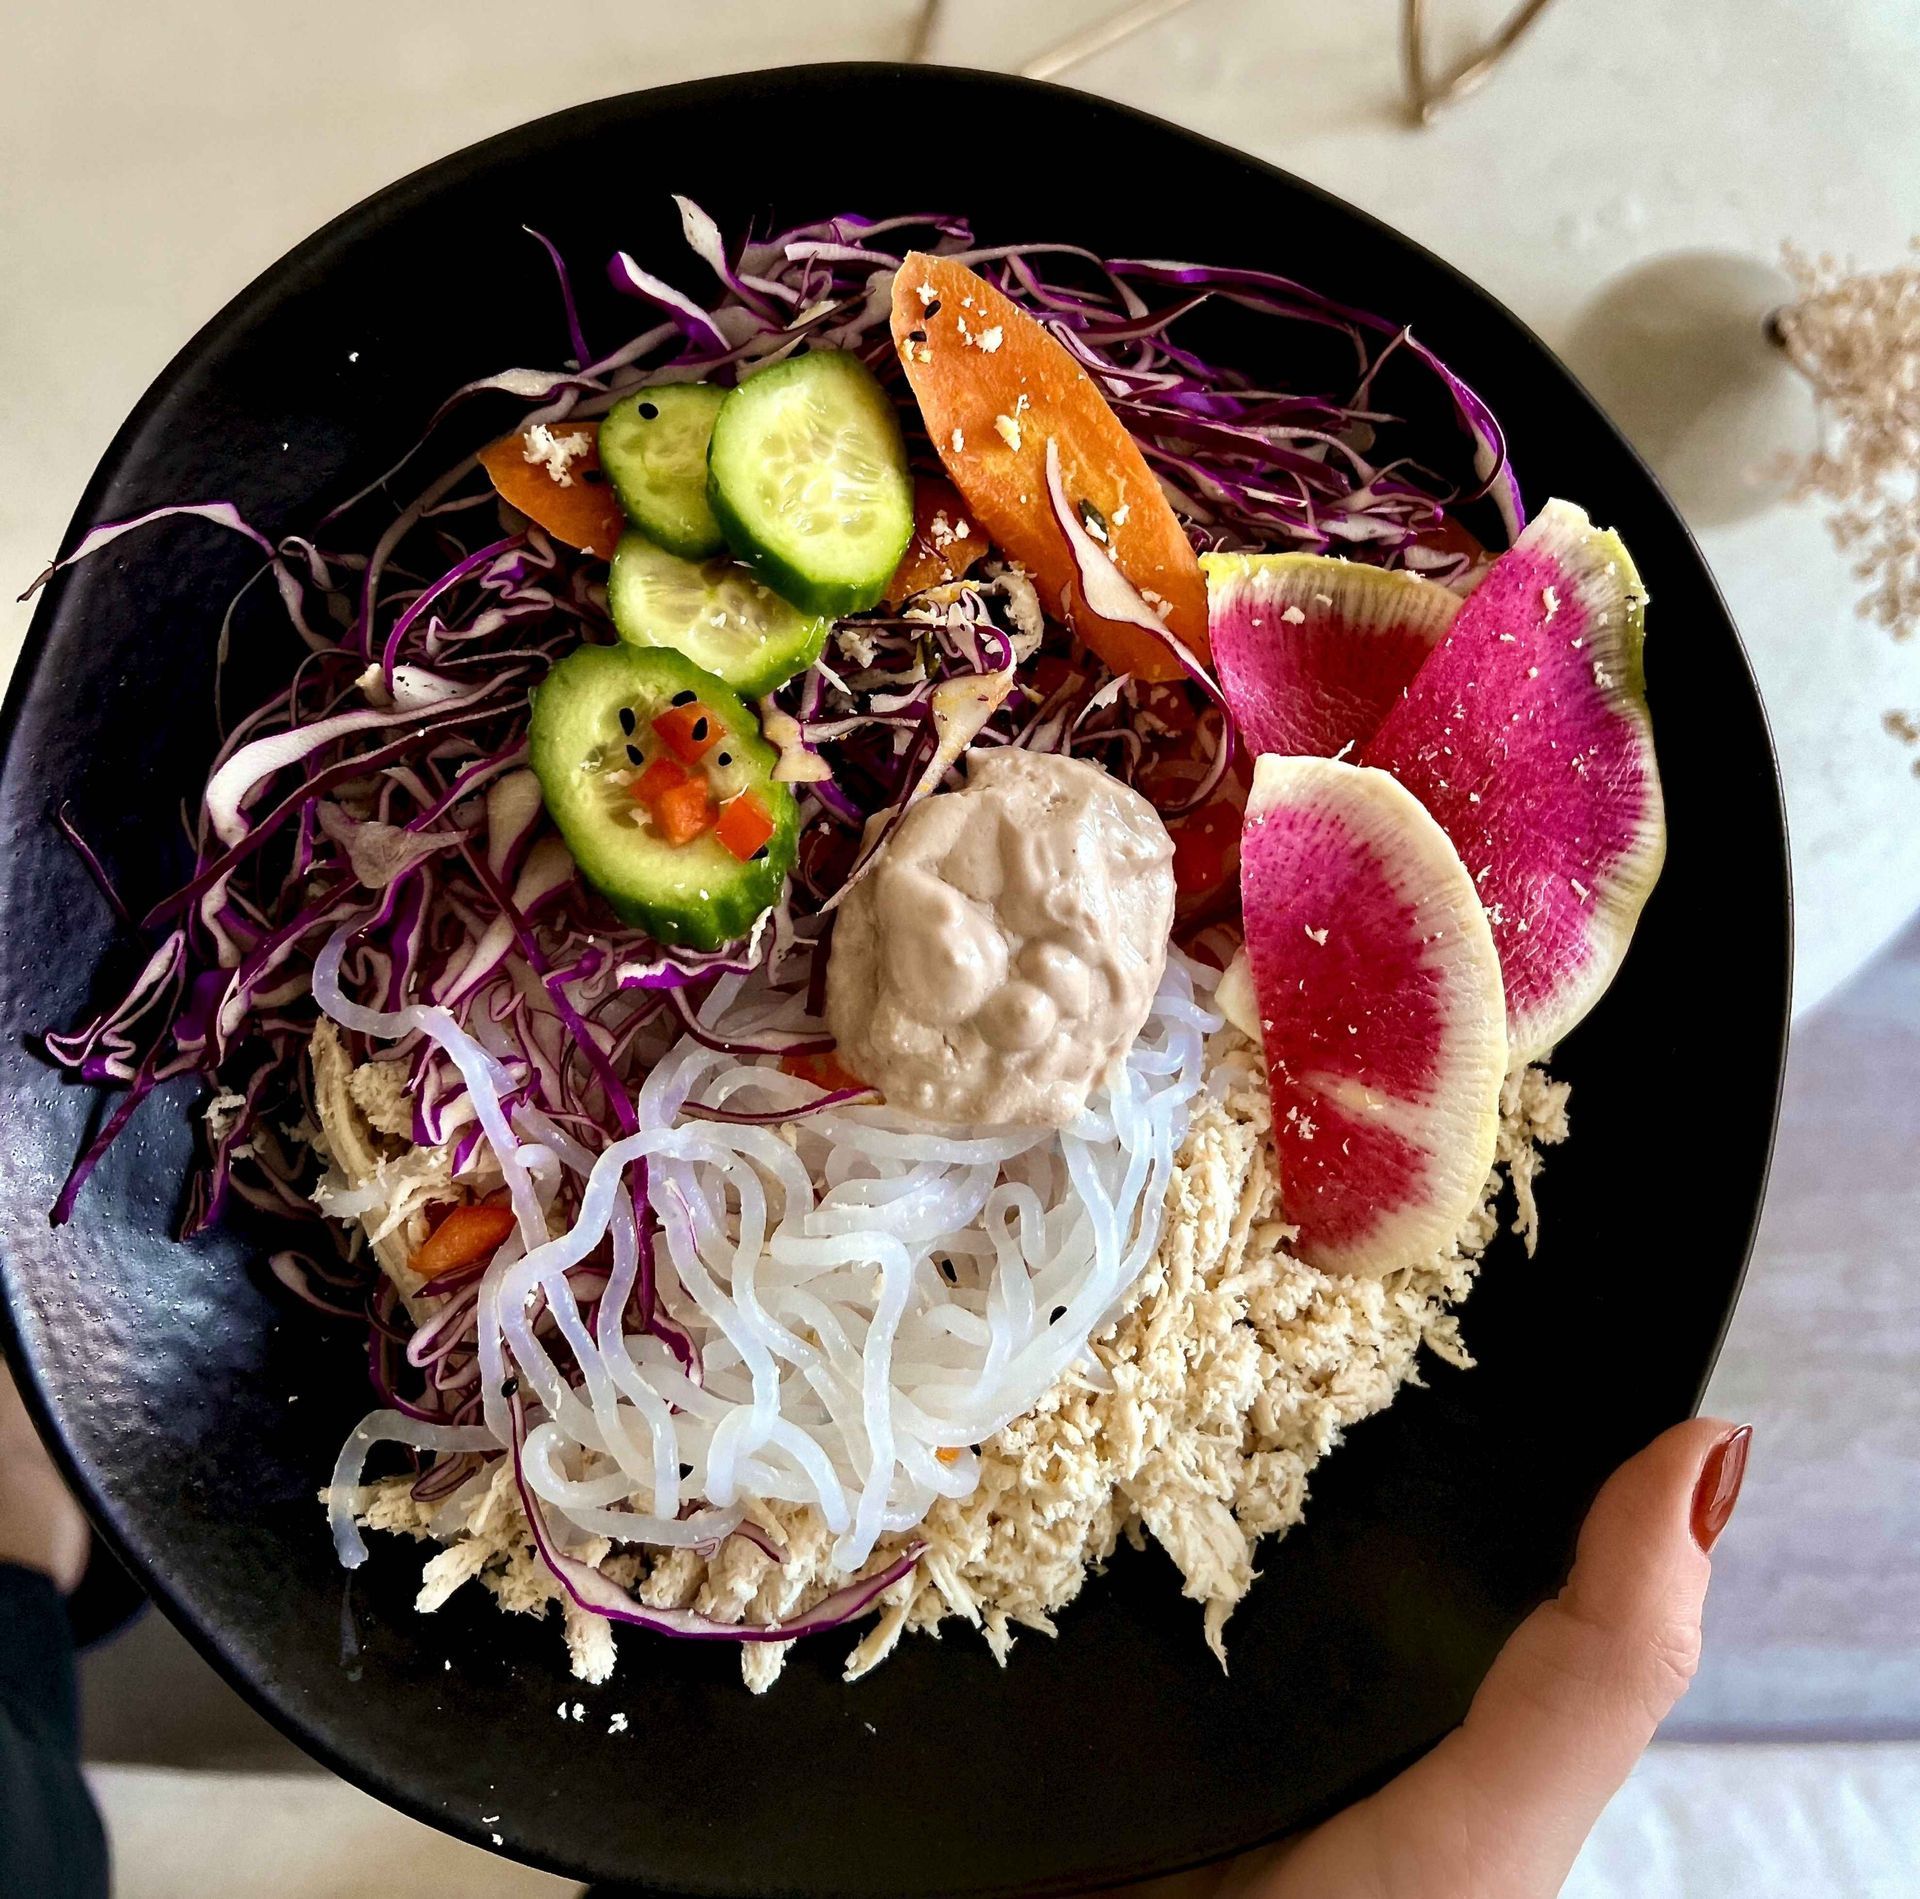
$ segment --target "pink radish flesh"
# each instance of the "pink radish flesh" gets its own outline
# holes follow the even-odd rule
[[[1329,1271],[1379,1275],[1432,1256],[1453,1240],[1477,1203],[1491,1168],[1507,1052],[1499,961],[1472,883],[1445,835],[1411,795],[1386,774],[1325,759],[1268,757],[1259,760],[1243,833],[1241,881],[1246,942],[1267,1065],[1284,1216],[1298,1227],[1301,1257]]]
[[[1665,856],[1663,806],[1641,673],[1644,591],[1623,545],[1569,503],[1550,502],[1470,596],[1447,634],[1360,757],[1390,772],[1436,816],[1475,880],[1500,954],[1515,1055],[1527,1060],[1546,1052],[1588,1011],[1613,978]]]
[[[1321,556],[1223,554],[1203,556],[1209,599],[1209,634],[1220,683],[1248,748],[1257,754],[1338,756],[1369,741],[1460,610],[1459,598],[1434,581]]]

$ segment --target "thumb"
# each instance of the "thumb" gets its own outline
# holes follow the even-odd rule
[[[1524,1899],[1556,1894],[1588,1832],[1688,1683],[1696,1666],[1711,1547],[1731,1512],[1746,1464],[1750,1428],[1697,1419],[1666,1432],[1610,1478],[1589,1512],[1566,1589],[1527,1619],[1500,1652],[1460,1728],[1380,1793],[1320,1828],[1285,1856],[1265,1894],[1368,1892],[1425,1899],[1456,1892]]]

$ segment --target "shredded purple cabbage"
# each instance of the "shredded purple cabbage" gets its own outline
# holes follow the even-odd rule
[[[963,218],[842,216],[730,247],[700,207],[678,199],[686,238],[709,279],[695,295],[616,253],[608,279],[645,309],[650,327],[595,358],[561,254],[534,231],[557,274],[570,359],[560,370],[512,369],[458,388],[387,474],[303,535],[264,536],[225,501],[182,505],[95,527],[59,567],[152,523],[192,516],[256,543],[304,654],[287,685],[233,726],[215,759],[195,824],[193,873],[139,919],[146,956],[120,1000],[77,1029],[44,1036],[47,1056],[76,1077],[124,1091],[52,1209],[58,1224],[147,1092],[189,1074],[212,1090],[205,1161],[187,1199],[186,1233],[217,1220],[232,1193],[274,1214],[313,1216],[312,960],[335,929],[351,926],[348,985],[390,1011],[409,1001],[442,1003],[501,1055],[512,1084],[504,1105],[535,1107],[591,1147],[633,1131],[646,1068],[683,1031],[739,1055],[823,1054],[829,1041],[790,1034],[727,1041],[700,1016],[713,985],[763,966],[777,985],[819,996],[827,911],[855,868],[867,822],[936,786],[953,766],[951,711],[972,684],[992,693],[993,714],[960,742],[1077,753],[1156,793],[1171,815],[1211,796],[1231,762],[1231,733],[1200,691],[1120,679],[1042,620],[1022,577],[997,574],[841,623],[822,660],[761,706],[802,813],[803,847],[788,896],[751,941],[705,957],[663,947],[617,921],[543,840],[542,809],[525,790],[529,688],[575,643],[609,637],[603,569],[500,504],[470,455],[393,496],[401,470],[428,462],[443,418],[482,399],[508,424],[596,417],[633,386],[697,375],[723,382],[810,345],[855,350],[892,386],[903,389],[888,330],[891,278],[905,248],[934,249],[971,263],[1042,320],[1094,376],[1153,466],[1197,547],[1322,549],[1456,579],[1467,557],[1431,543],[1455,510],[1488,498],[1511,534],[1521,508],[1497,422],[1475,393],[1402,328],[1265,271],[1100,257],[1057,243],[977,249]],[[364,1254],[326,1262],[283,1251],[272,1270],[308,1306],[367,1325],[370,1379],[384,1404],[432,1425],[470,1424],[481,1407],[472,1321],[480,1267],[432,1280],[412,1314]],[[907,1553],[778,1629],[751,1629],[646,1607],[556,1548],[526,1484],[522,1502],[547,1566],[572,1599],[593,1613],[684,1636],[779,1640],[845,1622],[913,1566]],[[457,1069],[418,1035],[352,1053],[402,1065],[416,1142],[452,1142],[461,1162],[482,1138]],[[620,1324],[659,1336],[697,1381],[692,1344],[654,1300],[651,1229]],[[1335,356],[1341,366],[1325,388],[1250,378],[1209,352],[1240,342],[1269,361]],[[1151,779],[1151,734],[1196,724],[1209,737],[1182,773]],[[1446,407],[1454,428],[1416,427],[1383,405],[1396,375]],[[466,1451],[427,1462],[415,1495],[444,1498],[483,1464]],[[65,806],[57,820],[124,925],[133,913]],[[778,1116],[693,1108],[721,1119],[774,1121],[863,1098],[837,1088]],[[590,1261],[573,1270],[590,1325],[609,1275]],[[937,467],[924,435],[909,432],[919,464]],[[543,1339],[564,1366],[566,1345],[548,1320]]]

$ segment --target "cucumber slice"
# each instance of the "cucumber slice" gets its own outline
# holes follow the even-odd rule
[[[756,580],[751,571],[727,555],[699,563],[679,558],[635,531],[624,533],[612,558],[608,604],[620,639],[638,648],[675,648],[746,696],[761,696],[814,662],[822,650],[831,622],[800,610]]]
[[[666,945],[709,950],[744,936],[777,899],[794,857],[798,810],[788,789],[770,781],[777,753],[761,739],[754,714],[724,683],[674,650],[614,646],[582,646],[558,662],[533,694],[529,753],[547,806],[581,871],[620,916]],[[775,823],[774,834],[759,856],[742,863],[710,831],[683,845],[667,844],[632,797],[631,786],[665,752],[650,723],[684,694],[698,700],[722,731],[699,765],[716,805],[751,789]]]
[[[884,389],[857,358],[843,351],[814,351],[753,374],[726,397],[714,425],[708,464],[708,497],[729,545],[778,593],[808,611],[833,616],[866,609],[879,602],[912,534],[912,489],[898,416]]]
[[[685,559],[701,559],[721,551],[726,542],[705,494],[708,447],[716,416],[727,392],[711,384],[693,383],[644,388],[624,398],[605,417],[599,428],[599,458],[629,519],[660,546]]]

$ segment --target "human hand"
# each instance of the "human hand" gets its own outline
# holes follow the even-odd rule
[[[1733,1510],[1746,1464],[1751,1428],[1700,1418],[1666,1432],[1610,1478],[1589,1512],[1566,1589],[1527,1619],[1502,1648],[1460,1727],[1389,1785],[1314,1830],[1269,1851],[1132,1890],[1153,1899],[1549,1899],[1558,1892],[1588,1833],[1686,1687],[1697,1663],[1711,1549]]]
[[[0,1362],[0,1563],[14,1563],[48,1575],[65,1595],[78,1586],[86,1567],[91,1536],[85,1519],[40,1441],[4,1362]]]

